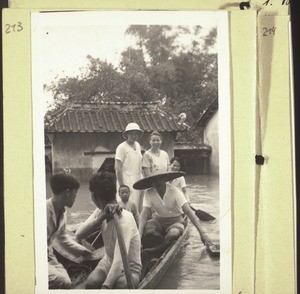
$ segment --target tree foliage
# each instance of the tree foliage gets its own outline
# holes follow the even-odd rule
[[[218,96],[217,77],[217,55],[213,49],[216,42],[217,34],[216,28],[212,28],[208,33],[204,34],[201,26],[190,27],[186,26],[147,25],[132,25],[126,30],[126,34],[133,36],[136,41],[135,45],[124,50],[121,55],[121,61],[118,67],[91,56],[87,56],[87,66],[80,69],[79,75],[74,77],[65,77],[55,80],[49,85],[44,85],[44,90],[53,92],[54,102],[58,105],[71,101],[156,101],[166,97],[168,102],[164,105],[174,114],[187,113],[187,123],[191,125],[198,119],[201,112]],[[195,139],[191,134],[185,140],[191,140]]]

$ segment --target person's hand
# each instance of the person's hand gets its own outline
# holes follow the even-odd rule
[[[83,240],[78,238],[75,234],[74,239],[74,241],[80,244],[81,246],[83,241]]]
[[[85,259],[91,259],[92,255],[92,251],[91,251],[87,249],[85,250],[83,250],[82,254],[81,254],[84,260]]]
[[[209,246],[213,244],[212,242],[206,234],[207,233],[201,233],[200,236],[201,240],[205,246]]]
[[[120,214],[122,212],[122,208],[118,205],[120,204],[107,204],[104,209],[104,212],[106,216],[106,219],[111,219],[113,218],[113,214],[115,213]]]
[[[80,253],[80,257],[78,257],[78,263],[83,264],[87,262],[93,258],[93,254],[90,250],[86,249],[82,249]]]

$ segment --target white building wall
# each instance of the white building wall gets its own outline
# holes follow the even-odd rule
[[[219,173],[219,139],[218,114],[218,110],[209,121],[206,126],[204,130],[204,143],[211,146],[212,147],[212,151],[210,159],[210,172],[211,174],[215,174]]]

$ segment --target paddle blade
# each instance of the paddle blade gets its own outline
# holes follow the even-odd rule
[[[213,216],[209,214],[204,211],[200,210],[196,210],[195,213],[198,218],[202,221],[208,221],[215,220],[215,216],[214,218]]]
[[[214,245],[210,245],[205,248],[207,248],[207,252],[213,257],[218,258],[220,257],[220,245],[218,244],[212,244]]]

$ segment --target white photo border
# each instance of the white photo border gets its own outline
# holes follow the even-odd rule
[[[34,203],[35,253],[36,293],[70,293],[70,290],[49,290],[48,285],[47,243],[46,202],[46,187],[44,153],[44,114],[42,110],[44,106],[42,99],[43,92],[41,79],[42,75],[40,62],[41,54],[39,39],[42,27],[54,25],[55,18],[55,26],[63,25],[74,22],[74,14],[77,26],[82,25],[95,25],[139,24],[191,25],[198,25],[201,18],[209,16],[218,18],[218,81],[219,103],[219,172],[220,180],[219,184],[220,232],[221,255],[220,260],[220,290],[188,290],[174,290],[183,293],[187,291],[201,294],[222,293],[232,293],[232,244],[231,234],[232,222],[231,215],[232,171],[231,167],[232,153],[231,144],[232,140],[231,117],[230,63],[228,12],[224,11],[106,11],[92,11],[82,12],[31,13],[32,47],[32,83],[33,125],[34,177]],[[86,290],[71,290],[74,293],[86,293]],[[154,290],[158,292],[166,293],[173,290]],[[99,290],[87,290],[91,293],[99,293]],[[125,293],[131,290],[121,290]]]

